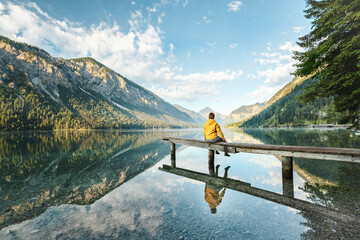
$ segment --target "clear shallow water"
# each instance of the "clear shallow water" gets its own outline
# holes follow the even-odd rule
[[[0,135],[1,162],[0,169],[0,228],[0,239],[196,239],[340,239],[355,239],[359,237],[360,195],[360,165],[356,164],[295,158],[293,187],[295,198],[326,207],[353,217],[355,222],[329,218],[316,211],[302,211],[249,194],[227,188],[221,202],[217,201],[216,214],[210,212],[209,198],[205,199],[205,186],[216,187],[219,193],[225,189],[216,185],[158,170],[165,164],[170,165],[170,144],[160,140],[160,136],[173,136],[202,139],[202,131],[180,131],[158,131],[130,132],[108,131],[41,132],[8,133]],[[345,130],[302,130],[247,129],[224,131],[228,141],[235,142],[360,148],[360,138]],[[283,195],[283,184],[281,173],[281,163],[276,156],[240,153],[227,158],[221,154],[215,156],[215,165],[220,164],[218,176],[223,177],[225,167],[230,166],[227,177],[249,183],[253,187]],[[181,146],[177,150],[177,167],[209,175],[208,150]]]

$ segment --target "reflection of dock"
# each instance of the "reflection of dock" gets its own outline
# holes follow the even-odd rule
[[[212,184],[248,194],[253,196],[258,197],[286,206],[303,211],[321,214],[332,219],[340,220],[346,222],[356,222],[360,220],[354,216],[348,215],[338,211],[302,200],[294,198],[293,184],[292,180],[284,179],[283,177],[283,194],[281,194],[253,187],[248,183],[234,179],[228,178],[224,178],[208,174],[202,173],[167,165],[163,165],[159,170],[188,178],[206,183],[211,182]]]

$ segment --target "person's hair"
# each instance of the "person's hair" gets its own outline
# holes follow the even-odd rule
[[[211,214],[216,214],[217,211],[216,206],[215,208],[211,208]]]
[[[210,112],[209,115],[209,119],[214,119],[215,118],[215,114],[212,112]]]

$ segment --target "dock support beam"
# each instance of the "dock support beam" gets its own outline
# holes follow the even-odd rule
[[[176,153],[175,155],[176,151],[176,148],[175,143],[171,142],[171,165],[172,167],[176,167]]]
[[[282,156],[282,160],[281,158],[282,164],[282,178],[285,179],[293,179],[293,158],[291,157]]]
[[[294,198],[294,188],[293,179],[284,179],[283,177],[282,181],[283,195],[291,198]]]
[[[209,170],[209,172],[211,168],[213,173],[214,169],[214,154],[215,154],[214,150],[209,150],[208,158],[208,162]]]

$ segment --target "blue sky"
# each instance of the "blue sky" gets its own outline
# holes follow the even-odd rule
[[[15,40],[24,42],[41,47],[55,57],[71,58],[91,56],[127,78],[147,88],[171,103],[175,103],[196,111],[208,106],[217,112],[227,114],[239,107],[265,101],[294,77],[289,74],[294,71],[292,56],[292,50],[302,50],[295,44],[299,37],[305,35],[311,30],[311,22],[304,18],[305,0],[244,0],[240,1],[220,0],[173,0],[144,1],[94,0],[61,0],[8,1],[0,0],[0,34]]]

